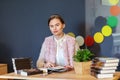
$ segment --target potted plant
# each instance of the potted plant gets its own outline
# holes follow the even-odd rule
[[[74,69],[76,74],[87,75],[85,74],[90,74],[90,71],[91,61],[94,54],[88,49],[80,49],[80,51],[79,49],[73,57],[73,61]]]

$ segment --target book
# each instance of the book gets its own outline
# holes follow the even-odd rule
[[[107,62],[105,63],[109,62],[113,62],[118,63],[119,61],[119,59],[114,57],[95,57],[93,61],[96,61]]]
[[[37,74],[42,74],[44,72],[42,70],[38,69],[34,68],[36,69],[25,69],[21,70],[20,74],[23,76],[27,76]]]
[[[58,70],[66,68],[62,66],[57,66],[48,68],[50,70]]]
[[[30,69],[32,66],[32,62],[31,58],[12,58],[13,69],[16,74],[19,74],[22,69]]]
[[[112,73],[105,74],[101,73],[103,74],[96,73],[93,71],[92,70],[91,75],[96,77],[97,78],[113,78],[114,74]]]
[[[62,66],[57,66],[49,68],[48,67],[48,72],[63,72],[68,71],[67,68],[66,68]]]
[[[113,66],[111,67],[116,66],[118,66],[119,63],[117,62],[101,62],[100,61],[92,63],[92,66],[99,66],[104,67],[108,67]]]
[[[96,77],[99,78],[113,78],[113,74],[97,74]]]
[[[105,73],[103,74],[108,73],[115,73],[115,70],[114,69],[112,70],[113,69],[109,70],[101,70],[91,69],[91,73],[92,71],[98,74]]]
[[[106,67],[98,66],[91,66],[91,69],[102,70],[112,70],[110,69],[115,70],[117,69],[117,66],[110,66]]]
[[[68,69],[62,66],[54,66],[56,67],[44,68],[40,68],[38,69],[43,70],[44,74],[45,73],[51,74],[49,73],[57,72],[57,73],[69,71]]]

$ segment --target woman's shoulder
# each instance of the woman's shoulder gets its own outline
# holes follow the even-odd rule
[[[45,40],[49,41],[47,40],[53,40],[53,36],[48,36],[44,38],[46,39]]]
[[[70,43],[75,43],[76,41],[76,39],[75,38],[71,36],[66,34],[66,41]]]

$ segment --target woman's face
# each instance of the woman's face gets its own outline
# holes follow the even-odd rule
[[[52,19],[49,23],[49,27],[52,34],[56,36],[60,36],[63,32],[64,26],[65,28],[65,24],[62,24],[60,20],[56,18]]]

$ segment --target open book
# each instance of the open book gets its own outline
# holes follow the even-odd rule
[[[56,67],[46,68],[40,68],[40,70],[44,70],[44,72],[52,73],[53,72],[64,72],[68,70],[64,67],[62,66],[54,66]]]
[[[56,67],[47,68],[50,70],[60,70],[65,68],[62,66],[54,66]]]

